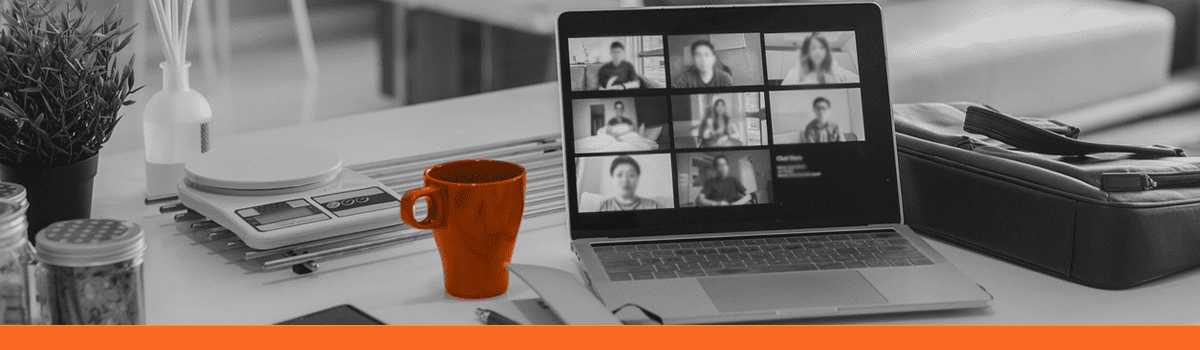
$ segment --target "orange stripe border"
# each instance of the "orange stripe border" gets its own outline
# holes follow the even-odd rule
[[[0,348],[11,349],[250,349],[611,349],[654,349],[675,350],[696,348],[745,349],[1003,349],[1014,350],[1032,348],[1077,349],[1144,349],[1161,346],[1196,348],[1200,329],[1194,326],[0,326]]]

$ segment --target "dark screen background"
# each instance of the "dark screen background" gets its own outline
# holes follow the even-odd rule
[[[894,141],[887,84],[885,52],[879,7],[873,4],[831,4],[706,8],[652,9],[565,13],[559,17],[558,43],[561,77],[570,77],[568,39],[589,37],[704,34],[719,33],[765,33],[828,31],[855,31],[861,83],[848,86],[824,85],[822,89],[860,87],[866,141],[829,144],[764,145],[752,148],[769,150],[772,157],[772,203],[732,207],[701,207],[622,212],[579,213],[575,185],[575,157],[571,99],[631,96],[674,96],[703,93],[793,90],[798,88],[761,85],[698,89],[649,89],[618,91],[571,91],[570,79],[560,79],[563,98],[564,128],[569,210],[572,238],[614,237],[845,226],[900,222],[900,213]],[[780,155],[802,160],[805,169],[822,174],[814,178],[781,178],[775,173]],[[685,150],[671,149],[658,152],[676,154]],[[768,119],[771,101],[766,102]]]

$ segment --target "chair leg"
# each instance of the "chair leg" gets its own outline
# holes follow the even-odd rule
[[[230,7],[230,0],[215,0],[214,6],[214,17],[216,45],[216,65],[221,71],[221,84],[228,84],[228,80],[231,79],[230,74],[232,70],[232,46],[231,31],[232,29]]]
[[[546,51],[548,52],[548,58],[545,65],[546,67],[546,73],[543,79],[548,82],[556,81],[560,78],[558,74],[559,69],[557,60],[558,58],[558,53],[554,49]],[[569,79],[569,77],[565,77],[563,78]]]
[[[486,23],[480,23],[480,37],[481,41],[480,58],[480,92],[488,92],[496,89],[496,85],[498,71],[496,69],[496,58],[497,52],[495,52],[497,48],[494,27]]]
[[[200,63],[205,81],[210,87],[215,87],[217,82],[216,47],[212,11],[212,2],[209,0],[197,0],[194,4],[195,17],[194,22],[198,26],[197,30],[199,47],[201,55],[200,59]]]
[[[310,79],[316,79],[318,72],[318,66],[310,19],[305,0],[290,0],[290,5],[294,22],[301,53],[305,68],[306,75]]]
[[[381,89],[382,93],[391,97],[398,105],[404,105],[408,102],[406,89],[407,43],[406,31],[407,25],[407,10],[403,6],[392,1],[384,0],[378,0],[378,4],[380,9],[379,14],[378,37],[380,41],[380,57]]]
[[[149,68],[147,65],[147,59],[148,49],[151,40],[157,40],[150,33],[150,23],[148,2],[140,0],[133,0],[134,4],[134,16],[135,22],[140,24],[135,30],[133,42],[134,50],[134,66],[135,74],[142,77],[149,76],[145,74]]]

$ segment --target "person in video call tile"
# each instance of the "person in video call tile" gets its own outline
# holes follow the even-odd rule
[[[845,141],[844,137],[840,132],[839,127],[835,122],[828,120],[827,115],[832,103],[827,99],[823,97],[818,97],[813,102],[813,110],[815,117],[805,128],[803,132],[802,139],[803,143],[813,143],[840,142]]]
[[[701,147],[717,147],[740,146],[741,142],[731,137],[737,133],[731,128],[730,118],[728,114],[726,104],[723,99],[717,99],[714,102],[710,113],[706,116],[702,122],[700,131],[701,143]]]
[[[597,75],[600,85],[599,90],[617,90],[636,89],[640,87],[639,79],[634,66],[629,61],[625,60],[625,48],[622,43],[614,41],[610,47],[610,51],[611,61],[601,66]]]
[[[713,160],[713,166],[716,170],[716,177],[707,181],[702,189],[701,193],[697,198],[697,203],[702,206],[723,206],[747,204],[751,198],[746,189],[741,183],[740,179],[730,176],[728,160],[724,155],[718,155]]]
[[[624,116],[624,103],[620,101],[616,101],[613,105],[615,112],[615,116],[608,120],[606,124],[606,128],[607,133],[615,137],[616,137],[633,130],[634,124],[632,120]]]
[[[789,70],[782,82],[782,85],[836,84],[837,83],[851,83],[860,81],[858,76],[842,67],[834,60],[830,51],[828,40],[819,33],[814,33],[805,39],[799,49],[799,62],[798,66]]]
[[[691,88],[724,87],[733,86],[732,76],[723,70],[718,69],[715,48],[712,43],[707,40],[698,40],[689,47],[692,54],[693,66],[689,66],[682,75],[674,78],[672,86],[676,88]]]
[[[613,185],[621,192],[617,195],[607,199],[600,203],[599,212],[657,209],[662,207],[653,199],[640,197],[636,194],[640,173],[640,166],[632,157],[623,155],[615,158],[610,167],[610,174],[613,180]]]

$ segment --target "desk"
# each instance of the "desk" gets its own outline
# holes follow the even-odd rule
[[[142,152],[103,154],[95,186],[94,217],[136,220],[146,228],[148,247],[145,266],[148,322],[156,324],[269,324],[342,303],[351,303],[391,324],[477,324],[471,312],[475,307],[488,307],[524,320],[513,302],[535,298],[534,292],[513,277],[508,294],[483,301],[461,301],[445,296],[438,253],[431,239],[326,262],[318,273],[300,276],[288,271],[263,272],[238,266],[192,237],[184,236],[172,226],[172,218],[142,203]],[[478,95],[217,139],[216,147],[255,142],[302,142],[336,151],[348,165],[483,144],[559,131],[560,126],[556,84],[541,85]],[[930,241],[935,248],[996,297],[991,309],[812,320],[806,323],[837,324],[1195,324],[1200,322],[1200,271],[1189,271],[1128,291],[1107,291],[1077,285],[937,241]],[[523,222],[512,262],[545,265],[579,273],[569,249],[564,214],[544,216]]]

